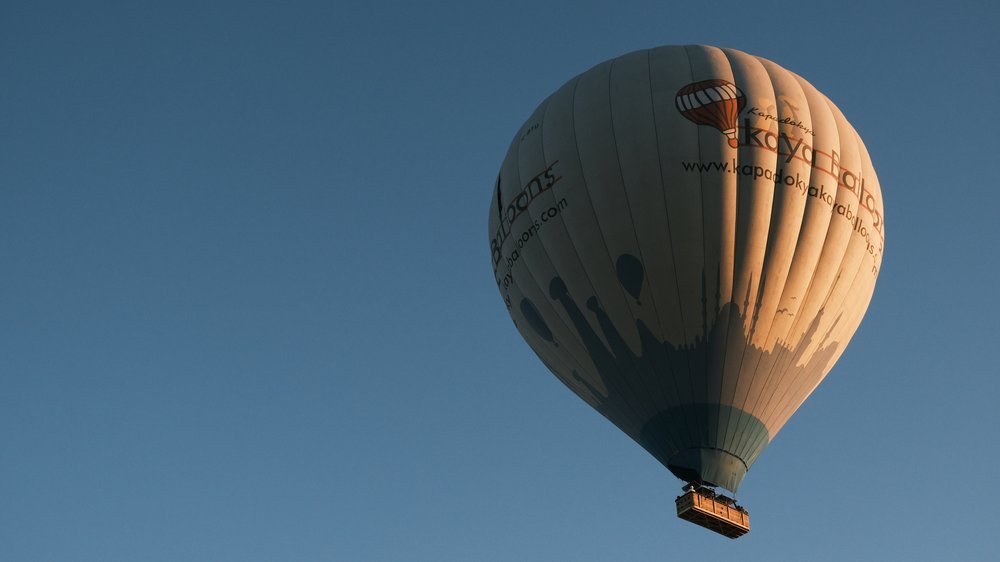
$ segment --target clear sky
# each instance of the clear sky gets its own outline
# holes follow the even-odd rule
[[[1000,76],[1000,11],[993,2],[419,2],[6,2],[0,13],[0,561],[541,561],[676,560],[730,556],[750,560],[988,560],[997,554],[1000,372],[994,358],[1000,334],[997,167]],[[879,174],[886,207],[887,253],[869,314],[837,367],[753,466],[738,495],[753,516],[753,532],[734,542],[676,519],[673,502],[682,483],[551,376],[515,332],[492,279],[485,222],[491,191],[510,138],[537,104],[563,82],[599,62],[642,47],[692,43],[728,46],[770,59],[803,76],[838,104],[865,140]]]

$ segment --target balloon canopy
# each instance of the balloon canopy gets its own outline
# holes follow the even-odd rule
[[[600,64],[574,78],[544,100],[515,135],[499,173],[489,215],[490,248],[497,286],[519,331],[540,359],[564,384],[642,446],[680,479],[736,489],[758,456],[832,367],[857,329],[870,301],[882,259],[885,233],[881,190],[864,143],[836,106],[801,77],[769,61],[734,50],[703,46],[672,46],[634,52]]]

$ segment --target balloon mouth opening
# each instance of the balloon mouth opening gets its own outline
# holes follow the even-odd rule
[[[738,148],[738,139],[734,138],[729,138],[728,141],[728,145],[732,148]]]
[[[668,464],[667,467],[676,477],[688,483],[696,483],[703,486],[716,487],[720,486],[717,483],[708,481],[703,479],[699,471],[693,469],[672,464]]]
[[[674,475],[686,482],[695,482],[708,486],[724,488],[735,493],[746,474],[748,469],[746,462],[738,456],[724,450],[713,448],[698,447],[682,451],[669,460],[666,466]]]

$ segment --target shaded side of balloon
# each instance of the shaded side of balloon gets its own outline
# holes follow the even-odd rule
[[[598,376],[607,390],[605,395],[579,373],[573,370],[571,388],[611,421],[624,429],[623,412],[636,416],[634,388],[643,388],[644,380],[670,378],[674,372],[690,370],[694,378],[708,376],[710,363],[719,358],[726,348],[726,337],[744,337],[745,350],[740,360],[743,365],[754,365],[758,376],[807,377],[823,370],[837,353],[838,342],[826,342],[833,328],[823,334],[818,350],[803,364],[802,353],[817,335],[823,311],[811,322],[795,350],[780,341],[772,350],[767,351],[750,343],[756,328],[759,307],[766,280],[759,282],[757,304],[749,312],[749,293],[744,297],[742,309],[735,303],[728,303],[711,311],[707,310],[706,285],[703,274],[703,330],[692,343],[676,345],[659,339],[642,320],[635,320],[640,342],[640,353],[634,353],[595,296],[586,299],[585,307],[604,335],[603,341],[560,277],[551,278],[549,285],[549,297],[565,310],[579,339],[592,361]],[[768,430],[757,417],[739,408],[718,403],[718,397],[700,396],[691,404],[659,405],[653,415],[643,415],[637,432],[625,431],[659,461],[681,479],[691,480],[691,471],[673,464],[670,460],[684,457],[693,449],[719,449],[738,457],[748,470],[770,441]],[[624,253],[616,261],[617,278],[623,289],[641,306],[644,283],[644,267],[637,257]],[[558,342],[535,304],[525,297],[520,304],[520,310],[528,325],[547,345],[558,346]],[[742,329],[750,312],[750,323],[746,333]]]

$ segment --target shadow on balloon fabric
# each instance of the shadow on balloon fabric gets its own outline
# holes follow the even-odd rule
[[[795,350],[779,341],[771,352],[750,344],[756,325],[756,309],[751,312],[749,333],[744,333],[750,294],[743,301],[743,311],[733,302],[711,311],[715,321],[709,322],[709,313],[703,299],[703,330],[690,345],[675,345],[657,338],[642,320],[635,320],[642,348],[635,354],[595,297],[586,298],[586,314],[578,305],[561,277],[553,277],[549,284],[549,296],[564,309],[607,391],[603,393],[574,370],[575,391],[582,397],[589,393],[599,412],[621,428],[623,416],[640,417],[640,428],[635,434],[627,433],[680,479],[720,486],[735,492],[749,469],[770,441],[768,429],[757,417],[740,408],[719,402],[720,397],[703,396],[689,403],[660,408],[651,415],[643,415],[634,408],[637,392],[641,392],[648,380],[667,380],[681,372],[690,372],[691,378],[715,376],[722,372],[718,364],[710,365],[714,357],[726,357],[716,352],[727,347],[727,337],[742,337],[745,344],[741,362],[793,377],[823,369],[837,353],[838,343],[826,341],[833,327],[823,335],[819,350],[805,363],[800,363],[803,351],[816,337],[823,311],[812,322]],[[617,278],[623,289],[642,307],[644,267],[637,257],[625,253],[616,260]],[[536,306],[528,299],[522,299],[520,310],[534,332],[550,345],[559,346],[558,342]],[[604,337],[604,341],[592,327],[591,320],[596,321]],[[765,282],[762,278],[758,291],[763,294]]]

